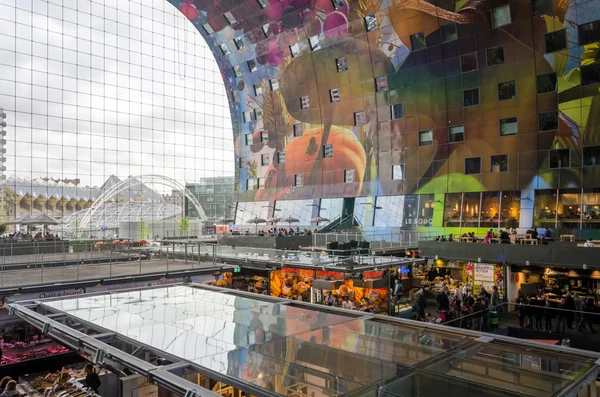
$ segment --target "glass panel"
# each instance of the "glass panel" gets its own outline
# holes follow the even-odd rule
[[[544,227],[555,228],[556,214],[557,194],[556,190],[539,190],[535,192],[534,207],[534,222],[536,227]],[[528,227],[531,225],[523,225],[523,227]]]
[[[286,226],[298,227],[302,229],[310,226],[311,222],[313,206],[312,208],[313,201],[311,198],[306,200],[278,200],[275,204],[275,217],[282,218],[293,218],[298,219],[298,222],[293,222],[289,224],[283,224]]]
[[[546,53],[550,53],[566,49],[567,45],[567,40],[566,29],[561,29],[563,30],[559,30],[545,34],[545,41]]]
[[[464,127],[465,126],[461,125],[459,126],[455,126],[449,127],[449,142],[460,142],[464,141]]]
[[[555,72],[550,73],[537,76],[537,89],[539,94],[551,92],[556,92],[557,84],[557,77]]]
[[[500,192],[482,192],[481,215],[481,222],[480,227],[493,228],[497,228],[499,224],[499,220]]]
[[[419,146],[431,146],[433,143],[432,130],[427,130],[423,131],[419,131]]]
[[[504,56],[504,48],[501,46],[489,49],[486,50],[487,60],[487,66],[493,66],[501,64],[504,64],[505,61]]]
[[[442,37],[442,43],[448,42],[450,41],[457,40],[457,36],[456,23],[452,22],[440,26],[440,29]]]
[[[426,48],[426,45],[425,36],[423,32],[420,32],[413,34],[410,36],[410,40],[412,48],[412,51],[418,51]]]
[[[470,54],[462,55],[461,58],[461,71],[464,73],[476,70],[478,69],[477,53],[472,53]]]
[[[501,83],[498,84],[499,100],[508,100],[516,98],[516,85],[514,79],[513,81],[509,81]]]
[[[462,209],[462,193],[455,193],[453,194],[445,194],[444,215],[444,226],[449,227],[460,227],[460,217]]]
[[[462,209],[463,209],[461,225],[463,227],[478,227],[481,213],[481,193],[464,193],[463,198],[463,204]]]
[[[463,101],[464,107],[475,106],[479,105],[479,90],[477,87],[476,89],[472,89],[463,91]]]
[[[257,202],[239,202],[237,206],[235,220],[235,225],[249,225],[247,222],[254,218],[265,219],[268,217],[268,209],[269,201],[259,201]],[[252,226],[251,230],[254,230],[254,226]]]
[[[580,45],[592,44],[600,41],[600,20],[591,22],[579,25],[578,30],[579,34],[578,35]]]
[[[554,111],[550,112],[540,113],[538,117],[538,129],[540,132],[549,131],[553,131],[558,130],[559,120],[558,111]]]
[[[584,189],[583,194],[583,223],[582,227],[585,228],[596,229],[600,228],[600,189]]]
[[[581,212],[581,190],[559,190],[558,207],[558,227],[562,227],[571,229],[580,228]]]
[[[481,172],[481,159],[480,157],[477,157],[473,158],[469,158],[465,159],[465,174],[469,175],[470,174],[480,174]]]
[[[491,173],[496,173],[507,172],[508,170],[508,156],[506,155],[496,155],[491,157]]]
[[[318,216],[329,220],[330,221],[321,222],[318,226],[324,226],[331,222],[335,221],[337,219],[342,215],[343,203],[343,198],[335,198],[333,199],[322,199],[320,202],[320,206],[318,209]]]
[[[583,148],[583,165],[586,166],[595,166],[600,165],[600,146],[589,146]]]
[[[375,214],[374,226],[389,227],[394,226],[396,227],[404,225],[404,218],[407,208],[407,203],[405,204],[405,196],[381,196],[377,198],[377,207]],[[419,196],[411,196],[415,198]],[[415,211],[416,213],[416,206]]]
[[[500,136],[514,135],[518,133],[518,121],[517,117],[512,117],[508,118],[500,119],[499,124]]]
[[[507,227],[507,222],[513,217],[518,224],[520,217],[520,204],[521,192],[514,192],[508,191],[506,192],[502,192],[500,217],[501,219],[500,227]]]
[[[391,117],[392,120],[397,119],[403,118],[403,104],[390,105]]]
[[[510,7],[508,4],[503,6],[499,7],[492,10],[492,22],[494,28],[500,27],[511,23]]]
[[[556,149],[549,151],[549,168],[553,169],[554,168],[566,168],[570,167],[570,149]]]
[[[359,197],[355,199],[354,214],[354,219],[358,224],[358,226],[372,226],[373,224],[375,205],[372,198],[364,197]],[[353,221],[354,226],[355,225]]]
[[[393,165],[392,168],[392,179],[395,180],[400,180],[404,179],[404,164],[399,164],[401,165]]]
[[[595,63],[587,65],[581,67],[581,83],[583,87],[588,85],[600,83],[600,63]]]

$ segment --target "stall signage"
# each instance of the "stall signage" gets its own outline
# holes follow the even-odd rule
[[[292,274],[298,274],[303,276],[304,277],[313,277],[313,270],[297,268],[287,267],[282,267],[281,270],[283,273]]]
[[[365,271],[363,274],[363,278],[366,279],[373,279],[382,278],[383,274],[383,272],[378,270],[374,271]]]
[[[480,281],[485,281],[494,282],[494,264],[490,264],[476,263],[474,269],[474,279]]]
[[[239,267],[235,267],[233,271],[234,273],[238,273],[241,272],[241,268]]]
[[[317,269],[316,274],[318,278],[327,278],[340,279],[344,279],[344,273],[338,272],[326,271],[322,270],[318,270]]]

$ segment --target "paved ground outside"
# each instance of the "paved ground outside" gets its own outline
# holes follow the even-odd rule
[[[154,259],[148,260],[106,263],[73,265],[56,267],[44,267],[38,266],[25,269],[0,271],[0,287],[18,287],[28,285],[64,282],[82,281],[91,279],[138,275],[152,273],[208,268],[213,267],[213,262],[196,262],[180,260],[175,260]]]

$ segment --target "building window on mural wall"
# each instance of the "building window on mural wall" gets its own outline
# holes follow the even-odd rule
[[[300,123],[295,123],[293,127],[293,135],[294,137],[298,137],[302,136],[302,124]]]
[[[257,0],[258,3],[262,9],[263,9],[269,6],[270,4],[271,3],[267,0]]]
[[[449,127],[448,132],[449,130],[449,142],[453,143],[458,142],[463,142],[464,140],[464,125],[460,125],[458,126],[453,126]]]
[[[552,15],[553,13],[553,0],[532,0],[532,14],[535,16],[546,14]]]
[[[290,51],[292,58],[296,57],[299,53],[300,52],[300,48],[299,43],[295,43],[289,46],[290,50]]]
[[[424,32],[419,32],[414,34],[410,35],[410,40],[412,48],[412,51],[417,51],[422,50],[426,48],[426,42],[424,34]]]
[[[240,157],[238,161],[238,168],[245,168],[246,166],[246,158],[244,157]]]
[[[266,166],[270,165],[270,159],[269,154],[265,154],[261,155],[261,164],[262,166]]]
[[[250,72],[256,72],[258,70],[257,67],[256,62],[254,60],[250,60],[248,61],[247,62],[248,68]]]
[[[260,142],[263,143],[267,143],[269,140],[269,136],[268,131],[263,130],[263,131],[260,132]]]
[[[284,164],[285,162],[286,157],[286,153],[283,151],[281,151],[277,153],[277,163],[280,164]]]
[[[303,174],[295,174],[294,177],[294,186],[298,187],[303,186],[304,176]]]
[[[558,130],[559,124],[559,120],[558,111],[552,111],[550,112],[546,112],[538,114],[538,129],[540,132],[549,131],[554,131]]]
[[[240,100],[239,94],[237,90],[233,90],[231,93],[232,95],[232,99],[233,97],[234,102],[239,102]]]
[[[496,28],[510,24],[511,22],[510,5],[505,5],[492,9],[492,19],[493,27]]]
[[[508,155],[504,154],[502,155],[497,155],[491,156],[491,173],[498,173],[507,172],[508,170]]]
[[[502,64],[506,63],[505,62],[504,52],[504,48],[503,46],[500,46],[492,48],[486,50],[487,67],[488,66],[494,66]]]
[[[344,183],[352,183],[354,182],[355,170],[353,169],[349,170],[345,170],[344,173]]]
[[[400,164],[398,165],[393,165],[392,168],[392,179],[395,180],[402,180],[405,178],[404,169],[404,164]]]
[[[359,111],[354,113],[354,118],[355,126],[361,126],[366,125],[366,116],[365,111]]]
[[[263,24],[261,27],[261,29],[265,37],[268,37],[270,26],[270,25],[268,22],[267,24]]]
[[[254,179],[248,179],[246,182],[246,189],[249,190],[255,190],[256,188],[256,180]]]
[[[300,99],[300,104],[301,109],[308,109],[310,106],[310,101],[309,96],[302,96]]]
[[[316,51],[320,49],[321,49],[319,38],[318,34],[309,38],[309,43],[312,51]]]
[[[261,84],[256,84],[255,86],[254,84],[254,89],[256,97],[257,96],[262,95],[264,94],[264,90]]]
[[[323,146],[323,157],[326,158],[333,158],[334,155],[333,146],[332,144],[327,144]]]
[[[230,53],[230,51],[226,43],[222,43],[221,45],[220,43],[220,48],[222,52],[223,55],[229,55]]]
[[[478,65],[477,54],[475,53],[469,53],[471,54],[466,54],[461,56],[461,70],[464,74],[465,73],[476,70],[478,69]]]
[[[563,50],[567,48],[567,36],[566,29],[562,29],[550,33],[546,33],[545,38],[545,49],[546,53],[552,53],[558,51]]]
[[[238,65],[234,66],[233,67],[234,75],[237,77],[241,77],[242,75],[242,70],[240,66]]]
[[[423,130],[418,132],[419,146],[429,146],[433,145],[433,141],[432,130]]]
[[[515,99],[516,97],[516,83],[513,79],[512,81],[508,81],[504,82],[498,84],[498,89],[499,101]]]
[[[263,110],[259,108],[258,108],[254,110],[254,114],[255,120],[262,120],[263,116]]]
[[[252,145],[253,142],[253,138],[252,134],[246,134],[245,137],[245,143],[247,146]]]
[[[265,178],[257,178],[257,188],[260,189],[264,189],[265,187]]]
[[[600,41],[600,21],[595,21],[583,24],[578,26],[578,33],[579,45],[593,44]]]
[[[275,91],[279,89],[279,84],[277,79],[270,79],[269,82],[271,91]]]
[[[554,169],[566,168],[570,167],[570,149],[556,149],[549,151],[549,168]]]
[[[465,174],[469,175],[470,174],[480,174],[481,172],[481,157],[474,157],[472,158],[466,158],[465,161]]]
[[[334,9],[336,10],[341,9],[347,7],[347,4],[345,0],[332,0],[332,4]]]
[[[231,24],[235,24],[237,22],[235,18],[236,17],[233,17],[232,13],[228,11],[229,12],[225,12],[224,15],[225,20],[231,25]]]
[[[376,92],[383,92],[388,90],[387,77],[385,76],[375,78]]]
[[[348,70],[347,61],[346,57],[336,58],[336,63],[337,71],[339,72],[343,72]]]
[[[401,103],[399,104],[395,104],[390,106],[391,116],[391,120],[400,119],[404,117],[403,112],[403,104]]]
[[[378,27],[378,22],[376,16],[376,14],[371,14],[364,17],[367,32],[370,32],[377,29]]]
[[[234,43],[237,49],[240,50],[244,49],[245,47],[245,45],[243,41],[243,36],[239,36],[234,38]]]
[[[340,93],[338,88],[334,88],[329,91],[330,97],[330,102],[333,103],[339,102],[341,100]]]
[[[597,62],[589,65],[581,66],[580,70],[581,76],[581,82],[582,86],[585,86],[600,83],[600,63]]]
[[[444,43],[452,41],[457,40],[457,34],[456,23],[452,22],[448,23],[447,23],[440,26],[441,37],[442,43]]]
[[[499,120],[499,128],[500,136],[505,136],[514,135],[518,134],[518,118],[516,117],[512,117],[508,118],[504,118]]]
[[[600,165],[600,146],[589,146],[583,148],[583,165],[586,166],[596,166]]]
[[[551,92],[556,92],[557,84],[557,77],[556,72],[551,72],[553,73],[544,74],[537,76],[537,90],[538,94],[541,94]]]
[[[213,33],[214,33],[214,31],[211,26],[207,23],[202,25],[207,34],[209,34],[209,35]]]
[[[252,121],[252,117],[253,113],[249,111],[245,111],[243,114],[243,121],[246,122],[250,122]]]
[[[479,88],[473,88],[475,89],[464,90],[463,93],[463,101],[464,107],[476,106],[479,105]]]

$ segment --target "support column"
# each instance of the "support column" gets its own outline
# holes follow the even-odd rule
[[[518,233],[525,233],[534,223],[534,202],[535,190],[531,189],[526,190],[522,190],[521,192],[520,211],[519,228],[517,229]],[[539,227],[539,224],[534,226]]]

